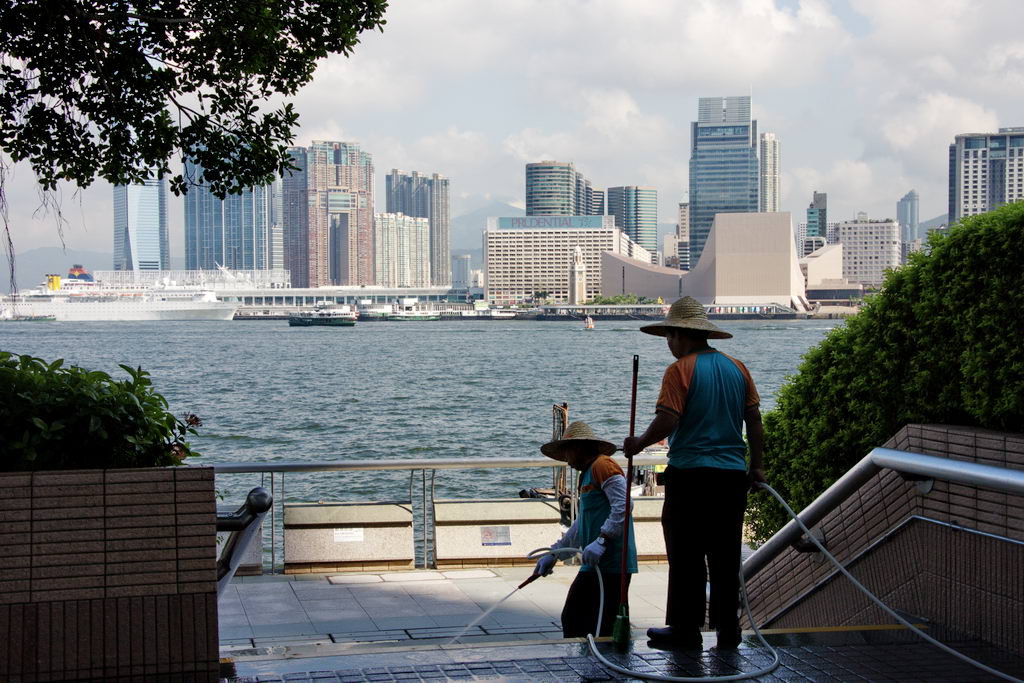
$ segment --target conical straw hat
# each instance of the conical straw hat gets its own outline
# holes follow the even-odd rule
[[[561,461],[565,461],[565,456],[560,450],[562,446],[570,442],[578,442],[591,443],[595,445],[599,454],[610,455],[616,451],[617,447],[610,442],[599,439],[585,422],[577,421],[570,424],[566,429],[561,439],[552,441],[541,446],[541,452],[550,458]]]
[[[709,321],[704,307],[695,299],[689,296],[685,296],[672,304],[663,322],[640,327],[643,332],[658,336],[666,336],[667,329],[672,328],[690,329],[708,331],[708,338],[721,339],[727,339],[732,337],[733,335],[721,329]]]

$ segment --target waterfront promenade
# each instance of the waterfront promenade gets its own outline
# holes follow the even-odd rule
[[[527,567],[332,575],[285,575],[238,578],[220,604],[221,655],[228,681],[305,681],[321,683],[352,683],[368,681],[561,681],[636,680],[608,670],[595,661],[584,641],[562,639],[559,617],[566,591],[577,569],[560,565],[554,573],[514,595],[454,643],[450,639],[518,585],[531,571]],[[756,681],[996,681],[941,652],[900,628],[874,627],[768,632],[769,641],[780,650],[781,667]],[[714,652],[714,633],[706,633],[703,653],[659,651],[646,645],[645,628],[663,624],[667,564],[646,564],[634,578],[630,592],[633,645],[627,654],[616,653],[609,642],[599,645],[607,657],[633,670],[674,675],[725,675],[762,668],[770,662],[770,654],[748,632],[738,652]],[[947,635],[947,641],[1019,675],[1024,674],[1024,663],[979,644]]]

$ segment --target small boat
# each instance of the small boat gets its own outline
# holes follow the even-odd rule
[[[289,326],[316,326],[343,327],[354,326],[358,318],[358,314],[347,305],[337,306],[329,306],[317,305],[313,310],[301,311],[289,315],[288,320]]]
[[[584,329],[594,329],[594,322],[593,318],[588,315],[584,321]]]

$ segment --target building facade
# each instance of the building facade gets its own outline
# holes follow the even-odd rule
[[[170,256],[167,221],[167,183],[165,178],[147,180],[141,185],[118,185],[113,188],[114,241],[113,252],[113,268],[117,271],[165,270],[170,268]]]
[[[716,214],[721,213],[755,212],[759,211],[759,171],[757,121],[751,119],[749,96],[734,97],[708,97],[698,99],[698,120],[691,123],[691,154],[689,166],[690,230],[691,265],[699,260]]]
[[[916,190],[912,189],[897,202],[896,211],[897,220],[900,225],[901,233],[901,240],[905,243],[911,243],[919,237],[918,233],[919,229],[919,196]]]
[[[823,237],[827,238],[827,229],[828,225],[827,214],[827,193],[814,191],[812,197],[812,201],[808,207],[806,214],[806,231],[803,237]]]
[[[507,305],[533,301],[537,292],[546,292],[548,301],[569,302],[571,294],[570,279],[576,248],[580,250],[586,280],[585,299],[589,300],[601,294],[601,253],[608,251],[650,264],[653,255],[632,240],[616,227],[613,216],[561,216],[557,217],[524,217],[490,218],[483,237],[485,296],[489,303]]]
[[[526,216],[568,216],[605,215],[605,196],[602,190],[593,188],[591,182],[578,171],[572,162],[543,161],[526,165]]]
[[[676,228],[675,255],[677,259],[677,267],[681,270],[690,270],[692,263],[691,259],[690,238],[690,206],[689,202],[679,202],[678,207],[677,221]]]
[[[467,254],[453,256],[451,260],[452,284],[452,288],[468,288],[471,284],[471,256]]]
[[[186,177],[194,183],[184,197],[185,258],[187,270],[213,270],[221,266],[236,270],[266,270],[283,267],[283,255],[274,251],[282,249],[280,222],[276,221],[273,186],[247,188],[240,194],[229,194],[223,199],[217,198],[203,181],[201,167],[187,160],[184,165]]]
[[[872,286],[877,286],[882,284],[887,269],[898,267],[901,262],[900,233],[899,222],[890,219],[872,220],[859,216],[857,220],[841,222],[838,227],[839,242],[843,245],[842,255],[843,275],[849,282]]]
[[[402,213],[407,216],[426,217],[429,222],[430,258],[431,278],[435,286],[446,286],[452,284],[451,262],[450,194],[449,179],[436,173],[429,176],[416,172],[406,173],[398,169],[393,169],[386,177],[386,213]]]
[[[658,230],[657,191],[654,187],[622,186],[607,188],[607,196],[608,214],[614,217],[616,226],[624,232],[635,242],[653,254],[658,251],[657,236]]]
[[[780,145],[777,136],[773,133],[760,133],[758,146],[759,158],[759,212],[780,212],[781,201],[780,178]]]
[[[419,288],[431,286],[429,224],[429,219],[425,217],[407,216],[400,213],[381,213],[374,216],[375,251],[375,269],[378,286],[393,288],[402,287],[412,287]]]
[[[281,207],[284,268],[289,271],[291,280],[296,287],[309,287],[309,197],[307,179],[308,153],[304,147],[293,147],[288,149],[291,164],[297,170],[285,172],[281,180]]]
[[[1024,200],[1024,127],[999,128],[997,133],[957,135],[949,148],[949,181],[948,220],[951,225],[962,218],[986,212],[1008,203]]]
[[[306,176],[308,207],[308,287],[331,285],[372,285],[375,281],[375,269],[373,227],[373,157],[353,142],[314,141],[307,150]]]

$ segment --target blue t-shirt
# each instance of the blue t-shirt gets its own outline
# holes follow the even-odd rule
[[[669,464],[682,469],[703,467],[740,470],[746,470],[746,446],[743,436],[743,418],[746,408],[759,405],[759,396],[750,374],[741,362],[721,352],[709,348],[689,354],[679,359],[666,369],[656,409],[679,417],[679,421],[669,437]]]

